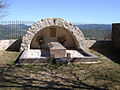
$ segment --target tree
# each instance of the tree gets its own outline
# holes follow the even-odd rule
[[[0,0],[0,18],[1,18],[7,15],[6,12],[3,12],[5,8],[9,6],[7,0]]]

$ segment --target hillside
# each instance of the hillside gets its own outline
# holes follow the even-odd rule
[[[78,27],[82,30],[82,29],[85,30],[112,30],[112,25],[110,24],[81,24],[79,25],[75,25]]]
[[[94,40],[92,39],[97,40],[104,40],[105,37],[111,34],[112,29],[112,25],[110,24],[79,24],[81,25],[76,25],[77,27],[81,29],[86,39],[91,39]],[[110,38],[112,37],[108,38],[108,39],[112,39]]]
[[[19,38],[19,36],[21,36],[25,34],[27,29],[30,27],[30,26],[22,24],[9,24],[7,25],[0,25],[0,39],[8,39],[15,38]]]

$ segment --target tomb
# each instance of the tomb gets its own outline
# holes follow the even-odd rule
[[[67,60],[68,56],[70,58],[70,62],[90,63],[95,63],[99,62],[98,57],[93,54],[87,51],[85,45],[86,47],[85,39],[83,34],[80,29],[71,23],[63,19],[59,18],[45,18],[47,19],[43,19],[35,23],[28,29],[27,33],[23,36],[21,46],[21,51],[24,51],[19,59],[19,63],[23,63],[27,64],[32,63],[32,64],[34,63],[38,64],[42,62],[49,62],[52,55],[54,55],[54,58],[56,58],[62,61]]]
[[[64,46],[57,42],[52,42],[48,43],[48,44],[50,56],[53,55],[54,55],[55,58],[64,58],[66,53],[66,48]]]

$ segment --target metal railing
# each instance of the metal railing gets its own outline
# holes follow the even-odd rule
[[[33,21],[0,21],[0,40],[11,39],[18,39],[25,34],[28,28],[34,23],[36,22]],[[84,23],[74,22],[73,24],[80,28],[80,29],[83,33],[86,39],[97,40],[109,40],[111,39],[112,25],[113,24],[90,24]]]
[[[0,21],[0,38],[1,40],[8,39],[18,39],[25,34],[27,30],[34,22],[32,21]]]

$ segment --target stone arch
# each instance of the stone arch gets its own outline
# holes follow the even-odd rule
[[[32,40],[37,33],[41,30],[47,27],[49,27],[54,26],[52,27],[56,26],[64,28],[69,32],[71,33],[69,34],[71,34],[73,39],[74,39],[76,47],[76,49],[78,49],[82,48],[80,49],[84,48],[84,43],[85,39],[83,34],[80,29],[71,23],[63,19],[59,18],[45,18],[47,19],[43,19],[35,23],[29,28],[27,32],[23,37],[21,45],[21,50],[28,49],[30,49],[30,45]]]

